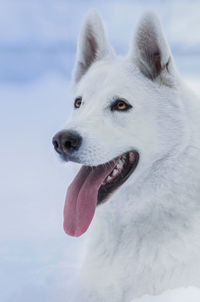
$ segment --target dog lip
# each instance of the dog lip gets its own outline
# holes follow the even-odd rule
[[[126,155],[126,161],[125,165],[118,175],[113,179],[115,180],[100,186],[97,201],[97,205],[98,205],[105,202],[110,196],[116,190],[123,184],[126,182],[126,181],[134,171],[136,168],[138,164],[139,160],[139,154],[136,150],[133,150],[126,152],[112,160],[113,162],[113,160],[117,161],[119,159],[123,156]],[[132,161],[131,161],[129,156],[132,152],[134,156],[134,160]],[[105,163],[108,164],[109,164],[109,162]]]
[[[80,161],[79,157],[76,156],[71,154],[68,154],[64,155],[59,155],[60,159],[65,162],[69,162],[69,161],[77,163],[80,163],[81,165],[81,159]]]

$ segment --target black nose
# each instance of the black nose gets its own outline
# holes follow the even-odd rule
[[[77,132],[69,130],[61,130],[63,131],[59,131],[53,138],[52,142],[56,151],[60,154],[63,155],[65,155],[69,153],[71,154],[72,153],[80,148],[82,142],[82,138]]]

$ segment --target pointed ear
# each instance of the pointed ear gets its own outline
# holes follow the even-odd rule
[[[153,13],[147,13],[141,20],[137,29],[136,35],[134,43],[135,47],[132,51],[131,55],[134,59],[141,72],[147,77],[152,80],[156,80],[157,79],[166,85],[171,86],[170,73],[172,66],[171,53],[167,42],[163,34],[160,22],[156,15]]]
[[[75,81],[78,82],[81,78],[87,71],[92,64],[96,61],[100,60],[109,55],[112,54],[112,50],[108,43],[103,23],[101,18],[95,10],[90,10],[86,18],[81,30],[79,37],[77,51],[77,61],[75,69]]]

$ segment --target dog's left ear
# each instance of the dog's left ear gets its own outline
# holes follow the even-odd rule
[[[104,58],[112,54],[113,52],[108,42],[107,37],[102,20],[96,10],[91,9],[88,14],[83,25],[79,36],[77,50],[77,62],[75,68],[75,82],[78,82],[87,71],[91,65],[95,62]]]
[[[150,12],[144,15],[138,26],[134,40],[134,49],[132,46],[130,52],[131,60],[134,60],[136,64],[139,68],[142,73],[147,77],[152,80],[158,80],[163,83],[170,86],[170,72],[173,67],[172,58],[171,52],[167,42],[162,31],[161,25],[159,19],[154,13]]]

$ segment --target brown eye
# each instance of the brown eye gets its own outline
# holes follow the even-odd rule
[[[122,99],[117,99],[111,106],[111,111],[115,111],[113,110],[120,111],[126,111],[132,108],[132,106],[124,100]]]
[[[120,110],[125,110],[127,108],[127,104],[123,101],[119,101],[117,104],[117,109]]]
[[[80,97],[79,97],[75,99],[74,106],[76,108],[80,108],[82,102],[82,98]]]

